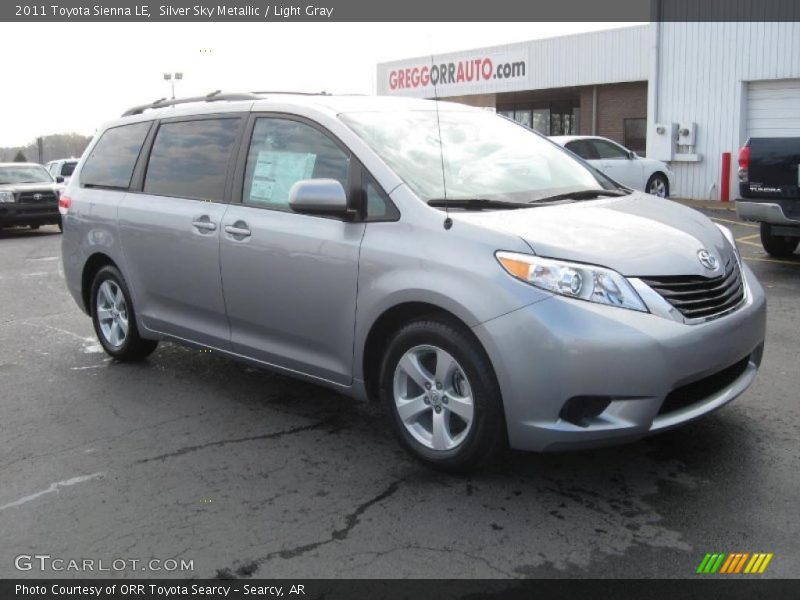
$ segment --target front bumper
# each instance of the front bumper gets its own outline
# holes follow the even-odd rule
[[[0,204],[0,227],[9,227],[27,225],[36,225],[57,224],[61,222],[61,216],[59,212],[57,203],[49,202],[40,204],[4,203]]]
[[[800,200],[795,200],[755,201],[736,200],[736,211],[739,218],[748,221],[762,222],[777,225],[796,226],[800,227]]]
[[[492,360],[502,393],[510,445],[515,449],[538,451],[577,449],[627,442],[686,423],[721,406],[738,396],[752,384],[760,363],[765,333],[766,304],[762,288],[746,265],[742,268],[748,290],[745,303],[733,313],[705,323],[690,325],[649,314],[555,296],[476,326],[474,330]],[[584,420],[579,425],[560,418],[566,401],[575,397],[608,398],[611,404],[598,415]],[[689,388],[696,395],[689,404],[664,404],[671,392],[678,394]],[[723,378],[721,385],[704,387],[706,381],[714,383],[720,371],[729,374],[733,365],[738,365],[732,377]]]

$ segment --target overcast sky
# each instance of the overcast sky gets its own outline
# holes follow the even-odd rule
[[[218,88],[224,91],[277,90],[374,93],[376,63],[409,57],[633,25],[629,23],[363,23],[113,23],[0,23],[0,36],[4,50],[0,104],[0,147],[28,144],[40,135],[75,132],[91,135],[99,124],[120,115],[128,107],[170,95],[169,84],[162,79],[165,71],[183,71],[185,80],[178,83],[177,96],[205,94]]]

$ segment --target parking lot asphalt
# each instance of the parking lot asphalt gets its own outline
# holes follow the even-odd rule
[[[462,478],[434,472],[411,459],[397,444],[379,406],[359,403],[324,389],[238,364],[209,353],[165,343],[143,364],[117,364],[100,351],[90,323],[66,292],[60,265],[60,235],[55,227],[0,232],[0,538],[0,577],[83,576],[310,577],[692,577],[705,552],[771,552],[775,555],[763,577],[800,577],[800,531],[797,499],[800,488],[800,368],[800,252],[785,260],[771,260],[759,246],[756,227],[738,222],[732,212],[704,211],[735,232],[743,256],[765,287],[769,305],[767,342],[762,368],[754,387],[730,405],[689,426],[625,446],[577,453],[543,455],[511,453],[491,469]],[[41,553],[66,559],[193,560],[193,572],[87,572],[15,570],[15,556]]]

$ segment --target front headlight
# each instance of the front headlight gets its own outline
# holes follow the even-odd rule
[[[496,253],[497,260],[510,275],[524,282],[557,294],[582,300],[645,312],[649,312],[644,303],[625,277],[615,271],[603,267],[548,259],[531,255],[500,251]]]
[[[12,203],[15,201],[13,193],[8,191],[0,191],[0,203]]]

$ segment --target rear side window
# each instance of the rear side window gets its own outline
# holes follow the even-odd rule
[[[87,159],[80,175],[81,184],[102,187],[125,189],[129,187],[134,167],[146,135],[150,127],[150,122],[142,122],[129,125],[120,126],[109,129],[104,132]]]
[[[595,160],[599,159],[599,156],[593,145],[587,140],[576,140],[566,144],[566,148],[573,152],[585,160]]]
[[[289,190],[295,182],[306,179],[326,178],[338,180],[346,190],[350,158],[329,137],[311,126],[292,120],[268,117],[258,119],[255,123],[246,165],[243,194],[243,203],[287,210]]]
[[[223,118],[164,123],[160,126],[151,151],[144,184],[144,193],[214,201],[223,201],[228,166],[241,120],[237,118]]]

